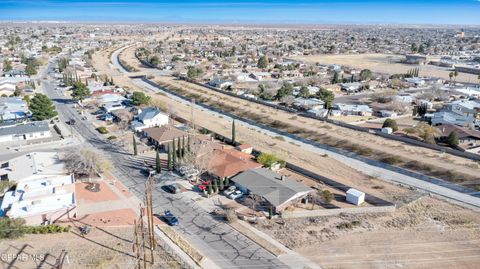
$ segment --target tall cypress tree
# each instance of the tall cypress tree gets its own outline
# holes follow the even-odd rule
[[[209,182],[208,187],[208,193],[207,191],[208,195],[211,195],[213,191],[212,186],[212,182],[213,181]]]
[[[175,166],[177,162],[177,154],[175,142],[175,139],[173,139],[172,144],[172,154],[173,154],[172,158],[173,166]]]
[[[158,150],[157,152],[156,150],[156,171],[157,173],[161,173],[161,160],[159,154]]]
[[[138,154],[137,144],[136,143],[135,136],[133,136],[133,144],[134,156],[137,156]]]
[[[236,141],[236,137],[235,122],[235,118],[232,123],[232,145],[235,145]]]
[[[223,178],[219,178],[218,181],[219,190],[222,191],[224,188],[224,182]]]
[[[214,193],[217,193],[218,192],[218,188],[217,181],[216,179],[212,180],[211,182],[213,185],[213,189]]]
[[[169,145],[167,151],[168,157],[167,162],[168,170],[170,171],[174,170],[172,169],[173,167],[171,152],[170,146]]]
[[[191,145],[190,136],[188,136],[187,139],[187,149],[189,153],[191,150]]]
[[[180,136],[177,141],[177,154],[179,159],[183,158],[182,157],[181,150],[182,147],[181,146],[181,141]]]
[[[185,155],[186,149],[185,136],[182,136],[182,157],[186,156]]]

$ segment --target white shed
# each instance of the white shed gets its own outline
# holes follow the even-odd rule
[[[365,199],[365,193],[362,192],[353,188],[350,188],[346,193],[346,201],[357,206],[363,203]]]
[[[389,127],[383,127],[382,129],[381,127],[381,131],[382,133],[391,134],[393,131],[393,129]]]

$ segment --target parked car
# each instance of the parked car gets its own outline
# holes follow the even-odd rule
[[[76,122],[75,119],[71,118],[73,119],[68,120],[66,123],[69,125],[75,125]]]
[[[111,121],[113,120],[113,116],[109,114],[105,114],[103,115],[98,119],[106,121]]]
[[[223,194],[226,196],[228,196],[237,190],[236,187],[237,186],[231,186],[229,187],[223,191]]]
[[[175,226],[179,224],[179,222],[177,218],[168,210],[167,209],[164,213],[163,217],[167,224],[171,226]]]
[[[175,183],[175,184],[166,185],[162,186],[162,189],[167,192],[175,194],[181,192],[182,187],[178,184]]]
[[[142,170],[141,168],[141,173],[146,176],[148,177],[149,176],[153,176],[157,173],[155,172],[157,171],[153,170],[147,168],[143,168]]]
[[[241,190],[237,190],[235,191],[229,195],[228,194],[228,198],[232,199],[233,200],[237,199],[243,196],[243,192],[239,191]]]

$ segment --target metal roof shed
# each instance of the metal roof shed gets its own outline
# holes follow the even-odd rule
[[[365,193],[362,192],[353,188],[350,188],[346,193],[346,201],[357,206],[363,203],[365,198]]]

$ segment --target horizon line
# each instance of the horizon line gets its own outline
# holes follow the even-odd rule
[[[317,22],[319,23],[311,22],[257,22],[253,21],[247,22],[229,22],[201,21],[146,21],[128,20],[124,21],[110,20],[112,21],[104,20],[95,21],[97,20],[37,20],[33,19],[29,20],[17,20],[14,19],[10,20],[0,20],[0,23],[40,23],[59,24],[63,23],[104,24],[159,24],[182,25],[235,25],[239,26],[258,25],[274,26],[278,25],[287,26],[321,26],[325,25],[336,26],[453,26],[476,27],[480,27],[480,24],[469,23],[471,24],[451,23],[405,23],[383,22]]]

